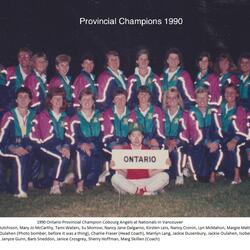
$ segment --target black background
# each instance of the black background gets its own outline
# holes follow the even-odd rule
[[[100,73],[104,64],[104,55],[107,50],[114,49],[119,51],[121,58],[121,67],[127,75],[132,74],[135,64],[135,52],[141,46],[147,46],[151,52],[151,64],[155,72],[159,74],[162,70],[165,52],[170,46],[179,47],[183,53],[185,66],[194,76],[195,70],[195,59],[202,50],[208,50],[214,58],[219,52],[226,51],[230,52],[235,60],[242,51],[250,50],[250,0],[217,0],[205,1],[195,0],[191,1],[185,0],[137,0],[132,1],[126,0],[112,0],[47,1],[37,0],[17,1],[1,1],[0,18],[1,43],[0,52],[0,62],[7,67],[16,63],[16,55],[19,47],[29,46],[34,52],[43,51],[49,56],[49,76],[54,72],[54,57],[60,53],[66,53],[72,56],[71,73],[74,77],[80,70],[80,59],[84,52],[91,51],[95,56],[96,66],[95,73]],[[160,25],[144,26],[137,25],[133,26],[127,25],[123,26],[118,24],[114,26],[96,25],[80,25],[79,17],[96,18],[111,18],[115,17],[140,18],[154,18],[181,17],[185,21],[181,26]]]

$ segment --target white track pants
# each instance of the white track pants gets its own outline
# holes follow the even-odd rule
[[[139,188],[143,188],[145,187],[148,192],[156,192],[162,190],[169,182],[169,177],[167,173],[163,172],[161,172],[151,177],[143,179],[128,179],[122,175],[118,174],[113,175],[112,179],[111,180],[112,184],[117,191],[124,194],[127,193],[131,194],[135,194],[138,187]]]

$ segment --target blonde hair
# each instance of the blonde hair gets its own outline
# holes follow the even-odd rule
[[[206,94],[209,95],[209,91],[207,87],[200,87],[196,89],[195,92],[195,96],[196,98],[198,94],[208,93]]]
[[[165,112],[166,111],[168,110],[167,99],[168,94],[173,93],[175,93],[178,98],[178,102],[179,106],[183,108],[183,101],[181,96],[180,93],[176,87],[172,87],[170,88],[166,91],[164,92],[162,102],[162,108]]]
[[[55,59],[55,64],[58,65],[63,62],[67,62],[70,63],[71,59],[71,57],[65,54],[62,54],[58,55]]]

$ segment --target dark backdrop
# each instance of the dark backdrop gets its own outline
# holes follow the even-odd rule
[[[195,71],[195,59],[201,50],[208,50],[214,58],[220,51],[229,51],[235,60],[241,52],[250,49],[250,1],[246,0],[192,0],[171,0],[132,0],[102,0],[56,1],[51,0],[15,1],[1,1],[0,12],[0,29],[1,33],[0,62],[6,66],[16,63],[16,53],[20,47],[27,46],[34,51],[45,51],[48,55],[50,64],[49,75],[53,73],[54,57],[60,53],[66,53],[72,56],[71,73],[74,77],[80,70],[80,59],[83,53],[90,50],[95,55],[96,63],[96,73],[100,72],[104,64],[104,53],[109,49],[117,49],[121,56],[122,68],[126,74],[131,74],[135,65],[135,52],[139,46],[143,45],[148,47],[152,53],[151,64],[156,74],[162,71],[165,51],[172,46],[179,47],[183,53],[185,66],[193,75]],[[114,26],[96,25],[79,25],[79,17],[95,18],[99,17],[157,18],[182,17],[185,23],[180,26],[157,25],[149,26],[122,26],[118,24]]]

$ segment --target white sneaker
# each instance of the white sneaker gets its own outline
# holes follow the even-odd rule
[[[83,194],[84,190],[83,187],[77,187],[75,192],[78,194],[81,194],[79,195]]]
[[[60,186],[59,185],[55,185],[51,187],[50,192],[51,195],[61,195],[62,194],[60,188]]]
[[[186,177],[190,177],[191,175],[189,168],[185,167],[183,170],[183,175]]]
[[[231,185],[237,185],[241,184],[242,180],[241,182],[241,179],[237,180],[233,180],[231,183]]]
[[[220,171],[215,174],[218,176],[223,176],[221,177],[225,176],[224,172]]]
[[[154,196],[158,194],[156,191],[152,192],[149,192],[147,191],[143,193],[143,196]]]
[[[183,176],[177,176],[175,181],[175,185],[183,185],[184,184],[184,180]]]
[[[74,173],[70,172],[72,173],[69,173],[67,174],[63,183],[63,185],[66,184],[70,185],[73,184],[75,176]]]
[[[28,196],[26,192],[21,191],[20,193],[14,195],[14,197],[22,199],[23,198],[28,198]]]
[[[106,177],[110,175],[110,172],[108,170],[104,170],[100,176],[99,177],[98,182],[101,183],[105,183],[106,181]]]

